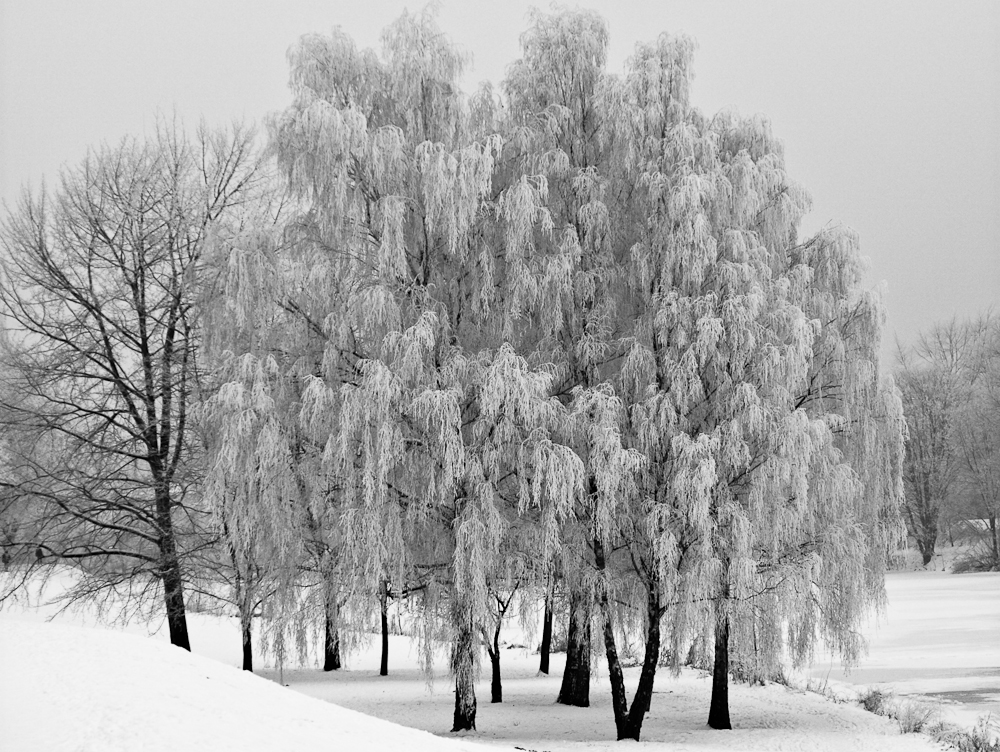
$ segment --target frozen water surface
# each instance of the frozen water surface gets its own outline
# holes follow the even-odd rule
[[[888,605],[884,615],[864,631],[870,645],[868,655],[851,672],[844,672],[835,661],[817,661],[811,673],[815,679],[830,679],[865,686],[881,686],[898,694],[941,704],[944,718],[965,725],[972,725],[978,716],[988,713],[1000,718],[1000,573],[956,574],[928,571],[890,573],[886,579]]]

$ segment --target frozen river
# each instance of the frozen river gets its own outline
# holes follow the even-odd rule
[[[889,603],[885,614],[863,632],[869,642],[869,654],[858,667],[845,674],[836,662],[816,660],[811,675],[820,680],[827,678],[859,685],[884,687],[900,695],[933,702],[941,706],[943,719],[971,726],[977,717],[989,713],[1000,719],[1000,573],[954,575],[949,573],[920,571],[888,574],[886,584]]]

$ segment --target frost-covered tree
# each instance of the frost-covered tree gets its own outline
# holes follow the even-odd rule
[[[547,287],[556,298],[534,319],[534,353],[556,365],[560,394],[575,416],[565,439],[583,461],[586,489],[563,533],[564,562],[573,562],[581,575],[570,574],[573,625],[589,623],[588,599],[596,599],[609,664],[618,736],[638,738],[660,653],[661,619],[667,614],[670,653],[680,657],[697,633],[716,644],[718,688],[711,723],[729,726],[725,689],[730,646],[740,663],[772,664],[783,651],[782,622],[791,621],[803,661],[812,642],[804,622],[827,612],[821,627],[852,655],[846,638],[868,604],[878,600],[884,551],[895,519],[900,425],[891,383],[879,377],[876,356],[881,335],[878,299],[864,292],[857,247],[849,234],[832,232],[799,245],[795,231],[808,199],[785,175],[780,146],[763,120],[700,114],[689,102],[693,43],[666,35],[638,47],[621,79],[604,73],[607,28],[593,13],[535,14],[504,87],[509,103],[504,129],[508,170],[540,174],[556,243],[537,238],[532,253],[558,270]],[[616,645],[613,602],[631,602],[645,629],[645,656],[636,697],[628,706]],[[567,665],[583,667],[581,682],[567,669],[563,689],[586,686],[587,664],[575,657],[571,638]],[[874,574],[838,562],[849,547]]]
[[[275,466],[254,458],[245,468],[269,468],[260,483],[279,484],[296,446],[308,446],[312,505],[335,529],[339,578],[349,601],[373,604],[379,591],[401,591],[418,572],[425,605],[425,642],[442,625],[450,635],[456,687],[454,730],[474,728],[477,646],[506,556],[531,551],[534,586],[545,584],[556,560],[570,596],[579,668],[563,677],[587,687],[590,623],[605,643],[618,738],[639,738],[663,642],[677,662],[693,641],[715,646],[716,683],[711,725],[729,727],[726,687],[730,658],[743,675],[765,674],[787,647],[803,661],[820,631],[849,658],[857,648],[850,635],[866,607],[879,599],[886,544],[894,528],[901,426],[892,385],[878,374],[879,316],[877,297],[864,292],[857,246],[850,234],[830,231],[800,244],[796,234],[806,197],[786,176],[779,144],[763,120],[703,115],[689,103],[693,43],[665,35],[636,49],[623,77],[606,74],[607,27],[591,12],[536,13],[499,96],[487,87],[469,101],[456,88],[463,61],[427,16],[405,16],[384,32],[382,54],[358,50],[344,34],[304,37],[291,53],[294,102],[271,124],[274,149],[295,206],[282,239],[266,248],[262,289],[287,328],[265,350],[281,374],[262,405],[282,427]],[[638,692],[629,706],[618,651],[619,634],[638,627],[645,638]],[[259,245],[234,244],[232,269],[254,271]],[[250,312],[259,296],[235,292],[236,311]],[[310,333],[312,345],[282,350],[295,331]],[[259,452],[248,438],[230,452]]]
[[[784,469],[767,480],[794,511],[775,503],[763,519],[757,561],[765,584],[752,621],[745,621],[742,644],[735,643],[742,674],[751,678],[762,679],[776,671],[774,644],[784,644],[793,663],[800,664],[810,659],[817,634],[849,664],[855,661],[863,648],[856,631],[866,611],[883,603],[885,565],[901,540],[902,469],[904,425],[899,395],[892,378],[880,373],[879,361],[884,313],[879,291],[865,289],[865,261],[859,252],[857,236],[845,229],[831,228],[790,249],[790,261],[807,270],[809,283],[796,293],[802,309],[816,329],[807,376],[792,386],[793,419],[810,422],[805,437],[788,431],[781,441],[808,439],[809,446],[783,444],[776,465],[779,469],[800,451],[810,462],[805,476]]]
[[[295,591],[304,557],[306,537],[301,527],[300,467],[292,453],[281,419],[284,398],[278,363],[271,354],[258,357],[250,353],[230,357],[223,376],[225,383],[207,400],[207,419],[219,426],[209,443],[211,465],[204,493],[212,508],[231,567],[232,598],[240,618],[245,669],[251,669],[251,634],[253,617],[266,614],[275,623],[295,606]]]
[[[641,133],[653,124],[666,138],[627,141],[621,164],[638,170],[635,204],[644,229],[633,251],[633,279],[644,302],[636,338],[622,368],[635,440],[648,462],[643,491],[651,509],[633,538],[650,537],[643,563],[650,600],[649,623],[670,598],[672,655],[680,656],[698,625],[713,633],[715,671],[709,725],[729,728],[727,684],[731,658],[774,665],[788,644],[796,661],[806,660],[819,628],[850,659],[855,653],[849,638],[868,607],[878,600],[898,494],[900,422],[891,383],[879,378],[877,353],[881,335],[878,302],[863,291],[857,248],[842,237],[796,243],[796,228],[807,201],[785,174],[780,146],[761,119],[743,120],[724,113],[708,120],[686,104],[688,44],[662,36],[657,45],[638,48],[618,111],[623,114],[623,130]],[[836,398],[810,392],[816,382],[838,381]],[[837,441],[846,419],[851,440]],[[671,61],[670,76],[653,61]],[[635,702],[627,717],[630,728],[637,719]],[[650,106],[651,91],[663,98]],[[837,354],[824,360],[827,347]]]
[[[269,190],[244,211],[242,221],[215,235],[212,250],[213,284],[206,301],[206,320],[212,331],[205,351],[213,372],[200,415],[209,456],[205,493],[233,565],[229,579],[248,644],[252,614],[263,616],[262,623],[279,653],[289,635],[301,644],[307,623],[322,624],[325,669],[340,668],[338,617],[344,602],[337,562],[338,530],[334,514],[338,480],[322,471],[322,447],[313,439],[312,423],[300,419],[306,382],[321,372],[326,338],[320,322],[326,315],[328,289],[317,272],[305,283],[312,246],[295,214],[295,206],[272,172]],[[325,419],[336,419],[331,410]]]
[[[2,275],[0,305],[4,318],[2,417],[17,471],[13,491],[30,500],[35,524],[32,533],[39,561],[77,564],[82,578],[75,595],[93,595],[110,586],[130,595],[161,587],[171,642],[189,649],[184,602],[185,560],[206,541],[207,523],[193,485],[199,479],[198,446],[192,435],[189,412],[197,393],[201,336],[198,305],[205,254],[212,233],[225,224],[253,187],[258,172],[253,133],[244,127],[218,132],[203,128],[190,140],[176,127],[160,124],[154,137],[93,150],[79,166],[64,170],[57,190],[25,196],[0,229]]]
[[[291,53],[294,101],[272,124],[272,141],[294,205],[282,242],[264,250],[267,285],[248,285],[247,291],[269,288],[284,321],[310,333],[322,345],[297,372],[299,391],[280,408],[283,437],[265,444],[287,458],[290,433],[301,432],[317,461],[310,503],[330,518],[338,541],[338,571],[356,619],[363,615],[357,603],[375,603],[380,587],[403,592],[415,571],[424,587],[429,636],[434,602],[446,599],[456,682],[455,730],[474,728],[478,636],[489,615],[488,573],[497,569],[501,541],[520,511],[537,508],[552,547],[557,513],[581,488],[577,456],[550,438],[562,419],[561,403],[552,399],[552,373],[517,354],[525,310],[538,305],[541,270],[531,254],[533,235],[552,231],[541,200],[545,185],[529,177],[494,186],[502,140],[481,128],[492,106],[485,95],[471,109],[456,88],[463,61],[426,15],[405,15],[383,33],[383,54],[357,50],[344,34],[304,37]],[[234,243],[234,267],[254,269],[261,245]],[[261,484],[281,488],[286,458],[269,468],[260,460]],[[250,431],[233,452],[257,452],[264,443]],[[249,313],[256,295],[234,293],[237,308]],[[270,346],[269,353],[282,373],[289,372]],[[286,505],[279,493],[265,503]]]
[[[561,440],[572,446],[585,465],[585,495],[580,497],[564,524],[558,565],[569,596],[567,656],[558,702],[587,707],[591,669],[591,627],[597,586],[593,575],[594,533],[607,512],[597,500],[618,492],[622,474],[633,472],[638,459],[615,447],[617,402],[607,386],[621,351],[621,338],[629,333],[631,310],[625,307],[623,273],[632,237],[614,224],[627,197],[610,180],[610,150],[602,90],[610,84],[604,69],[609,34],[605,23],[595,12],[577,11],[548,14],[533,12],[529,29],[522,37],[522,57],[511,66],[503,86],[508,106],[502,125],[506,139],[505,168],[511,179],[527,172],[545,185],[544,205],[552,221],[553,233],[535,238],[533,252],[545,269],[544,286],[539,292],[544,301],[534,317],[531,341],[524,343],[538,360],[554,363],[556,377],[555,394],[574,414]]]

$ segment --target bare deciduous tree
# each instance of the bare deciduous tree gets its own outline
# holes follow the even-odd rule
[[[898,353],[897,379],[902,396],[908,431],[904,469],[905,499],[904,512],[909,534],[915,541],[925,566],[933,559],[942,517],[958,495],[958,481],[962,462],[957,441],[960,436],[971,437],[968,431],[956,424],[961,409],[971,399],[975,362],[979,355],[984,329],[980,324],[954,320],[922,334],[915,345]]]
[[[161,585],[171,643],[190,649],[184,602],[184,558],[204,542],[205,518],[191,490],[197,475],[188,412],[197,390],[199,333],[197,304],[203,255],[215,227],[237,209],[254,183],[257,169],[253,131],[241,127],[215,132],[202,127],[192,141],[175,125],[161,124],[151,140],[132,139],[91,152],[79,166],[64,170],[57,190],[25,195],[0,230],[2,257],[0,308],[7,322],[2,352],[5,381],[0,404],[4,428],[12,438],[10,493],[29,500],[35,525],[28,542],[37,549],[36,562],[73,562],[83,574],[71,597],[89,597],[116,587],[147,594]]]
[[[966,321],[953,320],[924,332],[913,347],[899,352],[898,378],[903,397],[908,429],[905,468],[905,513],[908,530],[914,539],[925,565],[932,559],[942,527],[968,516],[987,521],[992,562],[1000,562],[997,521],[1000,504],[1000,476],[996,470],[1000,452],[1000,359],[997,354],[998,321],[990,314]]]

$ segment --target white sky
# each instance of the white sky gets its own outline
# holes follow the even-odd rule
[[[814,197],[814,207],[804,226],[808,232],[836,220],[859,231],[864,251],[872,260],[872,282],[886,280],[890,336],[908,341],[935,321],[972,315],[1000,302],[1000,3],[995,0],[729,0],[585,0],[578,5],[599,10],[611,27],[611,68],[618,70],[637,40],[650,40],[662,31],[690,33],[698,42],[693,100],[708,113],[729,106],[745,114],[765,113],[785,145],[789,171]],[[281,0],[0,0],[0,199],[13,205],[22,185],[55,181],[60,165],[78,163],[89,146],[149,130],[158,114],[176,112],[191,126],[201,117],[219,125],[241,116],[254,121],[288,104],[286,49],[301,35],[342,26],[362,46],[377,46],[378,32],[407,6],[418,11],[424,3],[401,0]],[[506,65],[518,56],[528,8],[535,3],[444,0],[438,22],[451,37],[475,56],[468,89],[482,79],[501,80]]]

